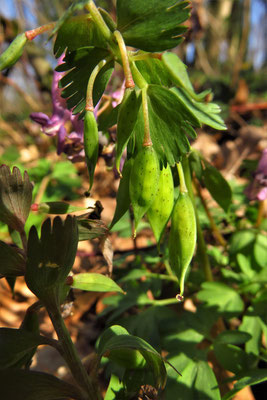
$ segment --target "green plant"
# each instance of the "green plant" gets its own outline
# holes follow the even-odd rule
[[[153,247],[151,254],[140,252],[118,282],[120,286],[108,277],[91,273],[70,275],[79,241],[97,237],[104,241],[109,230],[90,219],[88,213],[79,217],[67,216],[64,222],[58,217],[44,221],[39,236],[34,225],[26,235],[25,226],[32,203],[32,188],[26,172],[23,180],[17,167],[12,171],[3,164],[0,169],[0,221],[19,234],[20,240],[15,242],[16,246],[0,241],[0,275],[13,287],[17,276],[24,275],[28,287],[37,297],[36,303],[28,310],[20,329],[0,328],[0,375],[1,391],[6,399],[22,398],[28,400],[35,398],[54,399],[102,399],[97,374],[101,364],[110,363],[109,384],[104,400],[119,399],[128,400],[141,396],[157,395],[167,399],[228,399],[245,386],[267,380],[266,369],[258,368],[259,360],[266,360],[266,349],[261,340],[262,333],[267,334],[266,307],[266,261],[263,256],[266,237],[262,231],[261,219],[252,230],[251,225],[231,228],[231,223],[236,225],[231,187],[221,174],[198,153],[192,150],[188,137],[196,139],[195,128],[205,124],[215,129],[224,130],[225,126],[219,114],[220,108],[213,103],[210,91],[195,93],[184,65],[176,54],[168,51],[179,44],[186,29],[182,24],[190,17],[189,1],[165,0],[142,1],[138,0],[117,0],[117,18],[116,23],[107,12],[96,7],[93,1],[77,0],[57,22],[26,32],[24,41],[17,39],[0,57],[0,68],[10,68],[18,58],[27,41],[48,30],[55,36],[54,55],[59,59],[53,87],[53,100],[60,93],[61,103],[55,107],[51,118],[42,113],[35,113],[33,119],[41,125],[45,134],[58,135],[58,153],[64,152],[70,157],[82,156],[84,150],[91,190],[98,153],[98,130],[106,131],[116,123],[117,135],[115,165],[122,176],[117,196],[117,207],[109,229],[117,230],[129,208],[133,210],[135,230],[146,213],[162,253],[160,257]],[[103,313],[109,325],[98,340],[94,365],[88,375],[62,319],[60,308],[71,288],[118,293],[104,300],[108,306]],[[38,345],[52,345],[64,358],[76,383],[69,384],[48,374],[33,372],[28,368]],[[125,80],[123,101],[114,108],[105,103],[105,113],[96,121],[96,110],[105,100],[103,94],[111,77],[116,62],[122,66]],[[235,386],[222,397],[213,371],[208,362],[211,351],[221,368],[232,372]],[[201,193],[204,185],[221,208],[228,227],[228,243],[218,228]],[[40,307],[45,307],[59,339],[53,340],[40,334],[36,316]],[[69,214],[77,209],[53,198],[31,208],[52,214]],[[212,232],[221,247],[207,248],[201,223],[205,211]],[[67,139],[81,146],[71,147],[65,141],[64,125],[67,119],[77,126],[76,135]],[[187,311],[177,300],[183,299],[186,276],[185,296],[198,304],[197,312]],[[139,312],[129,317],[125,312],[138,305]],[[171,222],[169,240],[164,237],[169,218]],[[197,243],[197,252],[193,270],[189,268]],[[239,329],[234,329],[232,318],[239,319]],[[171,309],[167,305],[175,305],[179,313]],[[85,9],[83,15],[73,15]],[[177,299],[177,284],[181,288]],[[13,381],[17,381],[15,393]],[[126,46],[137,48],[130,51]],[[165,359],[162,350],[168,355]],[[199,205],[201,200],[204,210]]]

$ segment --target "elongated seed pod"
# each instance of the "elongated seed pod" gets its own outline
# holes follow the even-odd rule
[[[95,167],[97,162],[98,156],[99,139],[98,134],[98,128],[96,120],[93,111],[86,111],[84,121],[84,147],[86,159],[87,166],[89,174],[89,178],[90,182],[89,190],[91,190],[93,183]]]
[[[1,54],[0,59],[0,70],[11,67],[20,57],[22,55],[23,49],[27,41],[27,37],[26,37],[25,33],[21,33],[16,37],[5,51]]]
[[[160,171],[159,183],[158,190],[154,201],[148,210],[147,215],[148,219],[157,241],[159,243],[165,228],[167,224],[171,214],[173,208],[174,198],[174,189],[172,173],[171,169],[169,165]]]
[[[169,239],[169,259],[171,267],[178,277],[180,288],[180,296],[183,296],[185,275],[194,253],[196,242],[196,221],[194,208],[188,192],[180,193],[173,210],[170,234]]]
[[[159,178],[160,172],[158,159],[155,151],[153,146],[144,146],[139,152],[136,157],[131,171],[130,182],[129,191],[130,189],[130,197],[133,209],[134,216],[135,222],[135,231],[137,227],[139,222],[144,215],[150,207],[154,200],[156,195],[159,183]]]

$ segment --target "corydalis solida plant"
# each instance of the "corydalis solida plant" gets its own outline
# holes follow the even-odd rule
[[[97,133],[91,141],[90,126],[96,134],[98,125],[99,130],[107,130],[117,124],[116,165],[120,166],[121,155],[127,153],[117,198],[116,223],[131,206],[137,225],[144,214],[151,215],[150,207],[154,206],[159,187],[160,176],[164,168],[184,169],[191,218],[184,227],[189,227],[196,221],[199,244],[202,232],[197,225],[197,213],[192,196],[192,169],[200,183],[207,188],[221,207],[226,213],[231,203],[231,192],[223,177],[204,159],[196,155],[193,161],[189,138],[196,138],[195,128],[205,123],[216,129],[226,129],[219,115],[219,109],[214,103],[205,101],[209,97],[207,91],[196,95],[187,74],[186,68],[179,58],[168,50],[179,44],[185,28],[181,25],[189,16],[188,2],[170,0],[145,2],[139,0],[117,1],[116,23],[104,12],[96,8],[93,2],[78,1],[61,19],[55,29],[56,40],[54,49],[56,57],[63,57],[56,70],[60,88],[56,84],[52,90],[60,91],[59,106],[54,108],[52,117],[38,116],[45,133],[59,135],[58,153],[65,152],[65,122],[76,118],[81,127],[85,112],[89,118],[86,145],[87,161],[91,186],[96,162]],[[57,218],[54,223],[44,222],[40,238],[33,227],[30,234],[27,250],[26,280],[29,286],[46,307],[60,341],[48,343],[58,349],[65,359],[76,381],[77,388],[66,386],[69,398],[92,398],[101,397],[95,385],[94,377],[88,377],[74,350],[58,311],[59,305],[66,294],[69,283],[74,287],[91,290],[104,288],[107,283],[89,274],[65,280],[73,261],[73,253],[68,257],[70,237],[77,241],[77,229],[75,218],[68,217],[64,224]],[[166,369],[161,355],[140,338],[130,335],[126,329],[116,325],[106,331],[99,342],[96,369],[101,356],[107,356],[122,369],[117,380],[112,375],[106,400],[119,393],[126,400],[138,395],[139,387],[150,381],[160,390],[165,387]],[[115,62],[123,68],[126,89],[122,103],[115,111],[107,107],[104,121],[95,121],[93,114],[111,78]],[[216,381],[204,355],[196,365],[192,359],[189,365],[188,374],[184,373],[182,378],[194,377],[183,386],[192,389],[190,394],[209,391],[207,398],[219,399]],[[171,279],[177,284],[177,273],[181,293],[195,246],[195,228],[192,241],[184,264],[181,255],[175,251],[170,252],[170,263],[173,268]],[[242,311],[242,302],[233,290],[223,288],[230,297],[229,304],[236,306],[228,312]],[[42,375],[46,383],[46,390],[58,390],[62,398],[67,396],[59,382]],[[159,238],[163,238],[171,211],[163,223],[151,224]],[[205,299],[209,290],[213,293],[209,301],[215,298],[216,287],[209,281],[198,297]],[[44,343],[46,339],[28,335],[32,348]],[[142,371],[140,380],[131,387],[131,370]],[[178,205],[183,202],[176,200],[170,183],[168,203]],[[220,342],[214,344],[217,356],[223,362],[220,351],[225,343],[223,336]],[[19,373],[17,377],[39,382],[40,376]],[[84,15],[71,16],[71,12],[85,8]],[[78,141],[83,143],[82,129],[76,131]],[[159,216],[164,214],[164,202],[159,202]],[[21,331],[16,335],[23,338],[25,352],[26,333]],[[108,291],[121,290],[109,282]],[[62,242],[62,254],[56,254],[61,237]],[[200,381],[204,381],[205,387],[199,389]],[[176,218],[171,217],[172,225],[177,223]],[[176,246],[176,239],[171,236],[171,242]],[[37,272],[30,278],[31,270]],[[183,232],[180,225],[176,231]],[[137,50],[128,50],[127,45]],[[177,302],[175,298],[166,300]],[[2,331],[3,338],[7,331]],[[199,377],[208,376],[207,380]],[[153,155],[149,160],[147,154]],[[179,256],[179,267],[176,262]]]

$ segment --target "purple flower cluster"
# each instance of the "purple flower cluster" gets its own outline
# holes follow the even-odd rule
[[[51,117],[41,112],[30,113],[30,118],[41,126],[42,132],[49,136],[57,136],[57,154],[65,153],[72,162],[84,161],[85,155],[83,145],[83,121],[79,119],[79,114],[73,115],[71,110],[67,109],[66,99],[61,96],[61,90],[59,87],[59,82],[65,73],[55,71],[53,76],[52,87],[51,91],[53,108]],[[112,90],[108,85],[108,90],[110,94],[112,106],[115,107],[120,103],[123,97],[125,86],[124,84],[116,90]],[[65,127],[66,123],[71,123],[72,129],[74,129],[68,135]],[[64,54],[58,59],[58,66],[63,62]],[[98,104],[95,108],[95,117],[98,109]]]
[[[59,82],[63,75],[63,73],[57,72],[55,70],[53,77],[51,94],[52,96],[52,102],[53,108],[51,117],[41,112],[32,113],[30,116],[32,120],[40,125],[42,132],[49,136],[58,136],[57,153],[60,154],[63,152],[67,154],[69,159],[74,162],[84,159],[83,140],[83,121],[79,119],[79,115],[73,115],[71,111],[67,109],[66,101],[67,100],[61,97],[61,91],[58,86]],[[67,122],[71,122],[73,130],[68,136],[65,126]],[[58,64],[61,64],[64,56],[64,55],[59,58]]]
[[[256,170],[253,174],[253,180],[245,190],[245,193],[249,200],[258,200],[262,201],[266,199],[267,199],[267,147],[263,152],[259,162]]]

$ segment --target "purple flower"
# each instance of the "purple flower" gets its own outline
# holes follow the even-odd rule
[[[52,96],[52,116],[50,117],[45,114],[41,112],[32,113],[30,116],[32,120],[40,125],[42,132],[49,136],[57,136],[58,138],[57,153],[60,154],[65,151],[66,144],[69,151],[69,143],[65,142],[74,139],[76,144],[78,140],[81,144],[83,141],[83,122],[78,120],[78,116],[72,115],[71,111],[67,109],[66,100],[61,97],[61,91],[59,87],[59,82],[64,73],[55,71],[53,77],[51,94]],[[69,120],[72,124],[74,131],[68,137],[66,132],[65,123]],[[58,64],[59,66],[62,62],[64,55],[58,59]]]
[[[245,194],[246,194],[249,200],[258,200],[263,201],[263,200],[267,199],[267,147],[263,152],[259,162],[256,170],[253,174],[253,180],[245,190]]]

